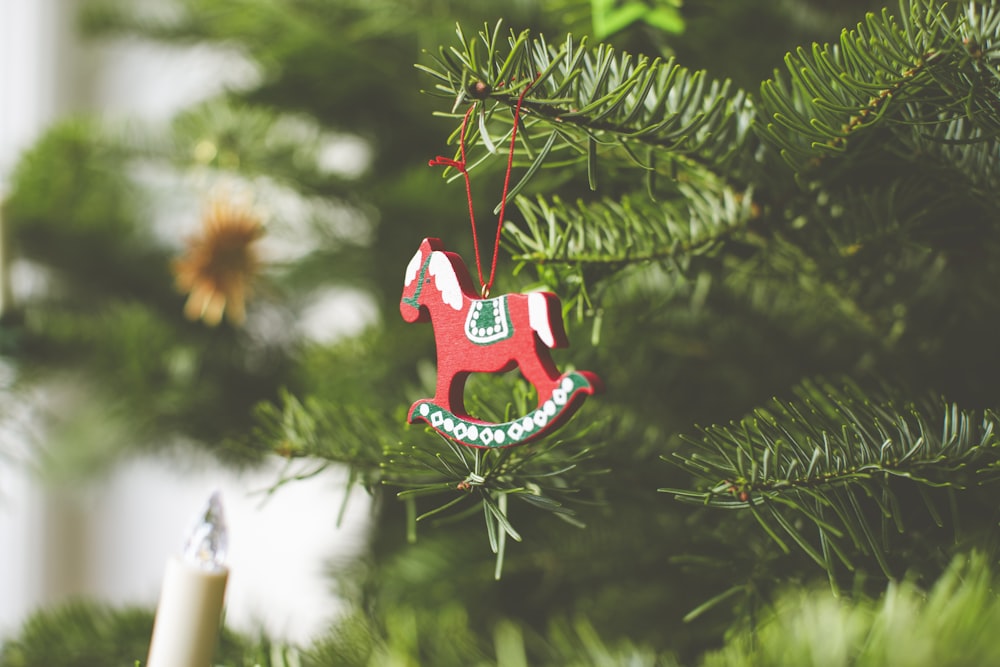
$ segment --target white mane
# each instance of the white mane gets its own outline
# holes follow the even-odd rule
[[[429,267],[429,274],[435,278],[434,282],[441,294],[442,301],[456,310],[461,310],[463,304],[461,288],[453,267],[445,254],[441,252],[432,252]]]
[[[408,264],[406,270],[404,278],[404,286],[408,287],[416,278],[422,263],[422,254],[419,248]]]

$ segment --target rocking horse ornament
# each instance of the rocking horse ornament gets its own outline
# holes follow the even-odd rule
[[[546,292],[511,294],[489,299],[478,297],[464,262],[457,254],[445,251],[440,239],[426,238],[407,267],[400,307],[402,317],[408,322],[432,322],[437,350],[437,379],[435,397],[418,400],[409,408],[409,423],[424,421],[441,434],[465,445],[486,448],[504,447],[523,443],[553,431],[575,412],[585,397],[602,389],[598,377],[587,371],[572,371],[560,374],[549,353],[550,348],[565,347],[568,343],[563,326],[560,303],[556,295]],[[538,407],[528,414],[505,423],[487,423],[471,417],[465,410],[463,397],[465,381],[472,372],[493,373],[510,371],[516,368],[536,388]]]
[[[435,397],[418,400],[409,409],[408,422],[424,421],[447,438],[472,447],[495,448],[520,444],[552,432],[574,413],[586,396],[602,390],[598,377],[587,371],[559,372],[548,349],[567,346],[558,296],[545,292],[487,297],[494,278],[521,105],[532,83],[519,94],[514,113],[505,179],[496,231],[492,264],[488,280],[483,279],[469,176],[466,166],[465,131],[475,105],[468,108],[460,130],[460,160],[438,156],[428,164],[455,168],[464,176],[479,279],[484,288],[477,294],[466,266],[457,254],[445,251],[440,240],[426,237],[407,267],[400,307],[402,317],[408,322],[432,322],[437,350],[437,373]],[[538,398],[537,408],[528,414],[504,423],[488,423],[470,416],[464,407],[464,387],[469,374],[506,372],[517,368],[534,387]]]

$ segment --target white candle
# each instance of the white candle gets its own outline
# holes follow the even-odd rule
[[[168,561],[156,615],[146,667],[210,667],[216,646],[229,570],[224,563],[227,545],[227,539],[221,504],[218,493],[214,493],[189,538],[182,555],[173,557]]]

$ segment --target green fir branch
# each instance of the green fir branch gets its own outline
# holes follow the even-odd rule
[[[889,533],[905,530],[898,495],[904,488],[965,490],[993,480],[988,473],[1000,460],[995,431],[997,417],[991,410],[983,414],[960,410],[955,404],[895,406],[892,402],[873,402],[853,385],[842,389],[805,383],[792,401],[776,400],[736,423],[702,428],[700,438],[685,438],[695,451],[674,454],[684,468],[706,483],[702,490],[662,489],[680,500],[717,508],[747,511],[786,553],[793,544],[831,574],[840,566],[855,568],[851,549],[874,558],[889,576]],[[931,516],[939,514],[930,499],[920,491]]]
[[[25,667],[39,665],[50,667],[81,667],[85,665],[112,665],[116,666],[145,665],[154,619],[153,611],[136,607],[115,608],[105,604],[83,600],[75,600],[34,612],[24,621],[16,635],[5,639],[0,646],[0,665],[7,667]],[[288,644],[262,637],[253,637],[222,628],[213,664],[222,667],[294,667],[301,664],[298,650]]]
[[[454,100],[456,109],[463,103],[479,100],[485,118],[510,126],[511,120],[498,111],[513,109],[521,92],[527,89],[522,108],[523,142],[538,134],[556,138],[556,146],[546,151],[550,165],[592,161],[596,157],[625,166],[632,164],[625,152],[645,145],[657,149],[665,161],[672,161],[682,169],[722,170],[746,148],[754,112],[746,95],[727,81],[710,80],[705,71],[692,71],[674,62],[617,52],[609,45],[590,46],[570,35],[561,44],[549,44],[544,37],[525,31],[502,38],[498,23],[491,32],[487,28],[471,39],[458,28],[459,45],[440,49],[429,65],[417,65],[435,80],[434,93]],[[501,141],[479,133],[480,140],[489,155]],[[470,144],[476,139],[476,132],[467,137]],[[627,151],[609,150],[625,146]]]
[[[397,443],[403,429],[402,424],[396,429],[386,427],[395,423],[386,419],[384,414],[378,409],[323,400],[313,397],[302,400],[284,390],[278,403],[261,403],[255,410],[255,424],[250,439],[250,446],[271,451],[288,459],[290,464],[271,490],[271,492],[288,482],[313,476],[332,463],[347,464],[351,470],[351,483],[357,481],[370,490],[380,482],[385,458]],[[303,461],[306,467],[292,466],[295,461]]]
[[[248,105],[226,96],[210,99],[179,114],[172,120],[171,131],[164,145],[150,145],[148,157],[165,158],[181,169],[192,166],[209,171],[214,170],[223,174],[239,174],[244,178],[267,178],[292,187],[302,194],[344,199],[349,197],[357,187],[356,179],[346,178],[320,166],[320,156],[323,146],[331,146],[337,136],[311,117]]]
[[[583,527],[574,510],[565,503],[592,484],[592,478],[608,471],[583,466],[594,456],[589,449],[567,440],[549,440],[526,447],[511,447],[495,449],[470,448],[435,433],[440,445],[434,452],[424,444],[397,449],[389,454],[385,467],[387,475],[382,484],[404,488],[396,496],[409,503],[426,498],[437,498],[444,494],[446,498],[428,510],[413,514],[409,531],[415,536],[415,523],[430,520],[446,524],[481,512],[484,517],[490,547],[496,558],[495,578],[501,579],[507,536],[519,542],[522,538],[509,519],[508,500],[514,498],[576,526]]]
[[[524,218],[523,226],[508,225],[506,238],[515,260],[537,264],[564,264],[615,271],[628,265],[659,261],[675,261],[709,252],[736,230],[742,228],[758,214],[750,190],[736,192],[726,187],[716,191],[688,183],[677,183],[677,197],[673,200],[657,203],[642,195],[586,202],[579,200],[572,206],[556,196],[549,198],[539,196],[533,201],[524,197],[518,199],[518,207]]]
[[[940,578],[927,590],[909,579],[890,585],[880,599],[861,597],[833,597],[821,590],[787,590],[753,629],[733,634],[722,649],[708,653],[700,663],[704,667],[763,667],[849,665],[868,667],[895,664],[925,667],[996,664],[1000,659],[1000,647],[991,630],[1000,619],[1000,601],[996,594],[996,577],[992,559],[981,553],[974,554],[956,557]]]
[[[801,48],[786,55],[784,73],[779,72],[761,85],[761,117],[770,120],[756,125],[764,138],[775,145],[793,168],[802,172],[840,154],[878,127],[892,131],[894,139],[873,142],[874,150],[895,150],[932,141],[945,145],[981,143],[991,145],[999,128],[995,95],[987,92],[997,88],[995,43],[1000,32],[1000,18],[995,7],[976,3],[953,6],[925,0],[902,0],[898,17],[886,11],[870,14],[852,30],[843,30],[838,43]]]

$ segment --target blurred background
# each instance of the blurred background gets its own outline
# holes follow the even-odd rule
[[[328,584],[327,568],[341,559],[348,560],[364,548],[371,498],[356,486],[340,526],[335,513],[345,500],[346,472],[337,471],[291,486],[272,496],[266,493],[280,472],[275,458],[250,472],[236,472],[212,457],[188,448],[183,455],[136,454],[114,462],[92,479],[53,476],[36,449],[46,441],[46,425],[62,400],[57,387],[47,386],[16,397],[17,405],[6,405],[0,473],[0,609],[0,636],[14,633],[30,612],[84,596],[117,604],[155,606],[166,557],[179,549],[212,490],[221,490],[231,537],[230,561],[234,572],[228,591],[228,623],[241,630],[266,629],[272,636],[303,642],[327,626],[340,607]],[[235,51],[203,46],[160,47],[135,40],[111,43],[85,39],[80,33],[78,0],[3,0],[0,13],[0,196],[6,189],[16,161],[50,126],[70,116],[98,115],[109,123],[165,123],[179,110],[230,89],[254,84],[257,74],[253,65]],[[314,309],[307,324],[322,338],[361,327],[364,309],[333,306]],[[44,280],[29,263],[14,261],[9,271],[14,298],[23,300]],[[194,232],[199,211],[194,207],[186,221],[183,214],[171,220]],[[4,359],[0,382],[10,385],[18,370]],[[326,507],[325,518],[306,511]],[[155,9],[157,0],[143,0]]]

